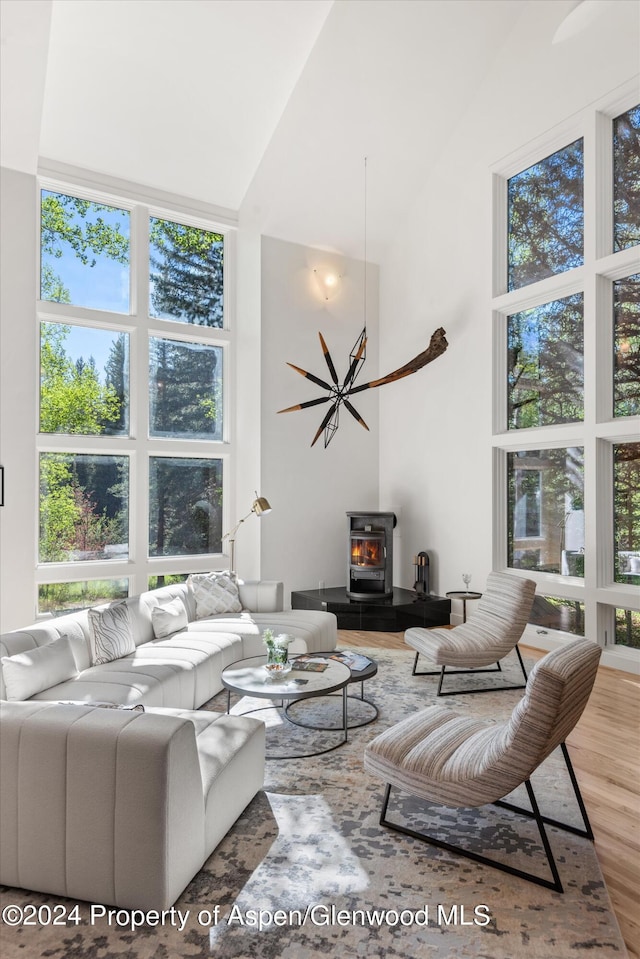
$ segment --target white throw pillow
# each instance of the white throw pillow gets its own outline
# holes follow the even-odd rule
[[[131,618],[128,607],[125,602],[118,602],[106,606],[90,608],[88,612],[92,665],[99,665],[108,663],[135,652],[135,645]]]
[[[202,574],[191,574],[188,579],[188,586],[195,598],[196,614],[197,619],[222,613],[242,612],[242,606],[240,602],[236,574],[229,571],[221,571]]]
[[[152,625],[155,637],[159,639],[169,636],[182,629],[186,629],[188,625],[188,620],[187,611],[183,601],[179,596],[164,605],[154,606],[151,611],[151,615]]]
[[[1,657],[7,700],[26,700],[44,690],[75,677],[78,673],[70,642],[66,634],[50,643],[9,657]]]

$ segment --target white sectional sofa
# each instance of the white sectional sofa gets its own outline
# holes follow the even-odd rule
[[[162,909],[171,906],[260,788],[264,780],[264,724],[256,719],[209,712],[155,708],[143,712],[29,701],[0,703],[0,882],[4,885],[130,909]]]
[[[87,609],[41,622],[0,636],[0,655],[4,659],[0,684],[0,732],[0,884],[127,908],[162,909],[171,905],[264,783],[265,739],[262,721],[197,709],[222,689],[221,673],[226,665],[265,652],[261,633],[267,628],[296,637],[299,652],[335,649],[336,616],[322,611],[284,611],[281,582],[239,583],[241,611],[198,618],[195,598],[185,583],[150,591],[123,601],[135,648],[118,658],[92,665],[97,646]],[[167,611],[177,606],[184,621],[178,630],[157,638],[167,626]],[[106,709],[95,704],[115,704],[126,708]]]
[[[25,696],[20,688],[7,692],[3,667],[0,679],[0,699],[22,699],[54,701],[103,701],[120,704],[196,709],[222,689],[221,672],[229,664],[248,657],[265,654],[261,633],[267,628],[296,637],[311,652],[336,648],[336,616],[325,611],[283,610],[283,584],[278,582],[263,581],[239,583],[239,598],[243,608],[241,612],[220,614],[197,619],[193,595],[186,584],[163,587],[125,600],[133,628],[135,651],[107,663],[92,666],[88,610],[84,610],[37,623],[2,635],[0,639],[0,658],[35,652],[26,674]],[[188,621],[186,627],[164,638],[156,639],[152,622],[152,609],[165,605],[179,597],[185,605]],[[69,639],[73,661],[58,648],[42,650],[65,636]]]

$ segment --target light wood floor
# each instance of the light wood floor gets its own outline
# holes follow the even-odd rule
[[[578,724],[567,740],[571,758],[595,835],[595,847],[613,906],[631,959],[640,959],[640,679],[634,675],[600,666],[590,700]],[[403,640],[403,632],[391,633],[338,630],[339,644],[345,648],[356,647],[408,649]],[[545,652],[522,646],[524,656],[540,659]]]

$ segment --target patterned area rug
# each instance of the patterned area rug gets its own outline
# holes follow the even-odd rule
[[[45,957],[56,959],[171,959],[213,956],[223,959],[305,959],[322,956],[427,959],[565,959],[583,956],[618,959],[627,955],[591,842],[551,827],[549,833],[565,891],[562,895],[401,835],[378,825],[384,785],[363,772],[363,746],[374,736],[409,713],[434,703],[437,677],[411,677],[412,652],[373,650],[370,655],[379,663],[378,675],[365,684],[365,694],[380,710],[376,722],[350,730],[348,743],[317,758],[267,762],[266,784],[174,906],[176,911],[161,924],[134,927],[126,912],[64,928],[41,923],[18,930],[0,926],[2,959]],[[546,864],[534,826],[504,810],[446,810],[423,806],[400,794],[392,816],[419,824],[525,869],[546,876]],[[533,781],[544,814],[579,826],[580,818],[560,755],[550,757]],[[266,720],[269,753],[307,751],[334,746],[341,734],[292,726],[277,709],[254,713]],[[472,697],[452,696],[441,702],[464,713],[499,720],[509,715],[521,692],[507,691]],[[295,707],[295,718],[315,726],[339,723],[341,698],[314,700]],[[2,903],[49,905],[52,897],[3,889]],[[374,711],[367,703],[349,699],[350,723],[368,720]],[[518,681],[516,658],[491,678],[504,683]],[[234,713],[264,706],[266,701],[243,699],[233,705]],[[206,705],[207,710],[225,711],[225,692]],[[526,795],[516,795],[516,804],[527,807]],[[478,681],[475,677],[459,677],[457,683]]]

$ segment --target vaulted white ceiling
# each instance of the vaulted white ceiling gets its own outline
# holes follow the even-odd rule
[[[2,163],[34,173],[39,156],[191,197],[233,210],[267,234],[360,257],[364,252],[364,160],[367,156],[368,253],[375,260],[437,159],[440,150],[469,107],[470,95],[490,69],[518,18],[533,3],[556,28],[576,0],[27,0],[2,0]]]
[[[292,3],[287,0],[219,0],[210,3],[197,0],[54,0],[41,137],[41,154],[58,159],[73,159],[78,165],[202,199],[234,210],[239,207],[331,6],[331,0]]]

